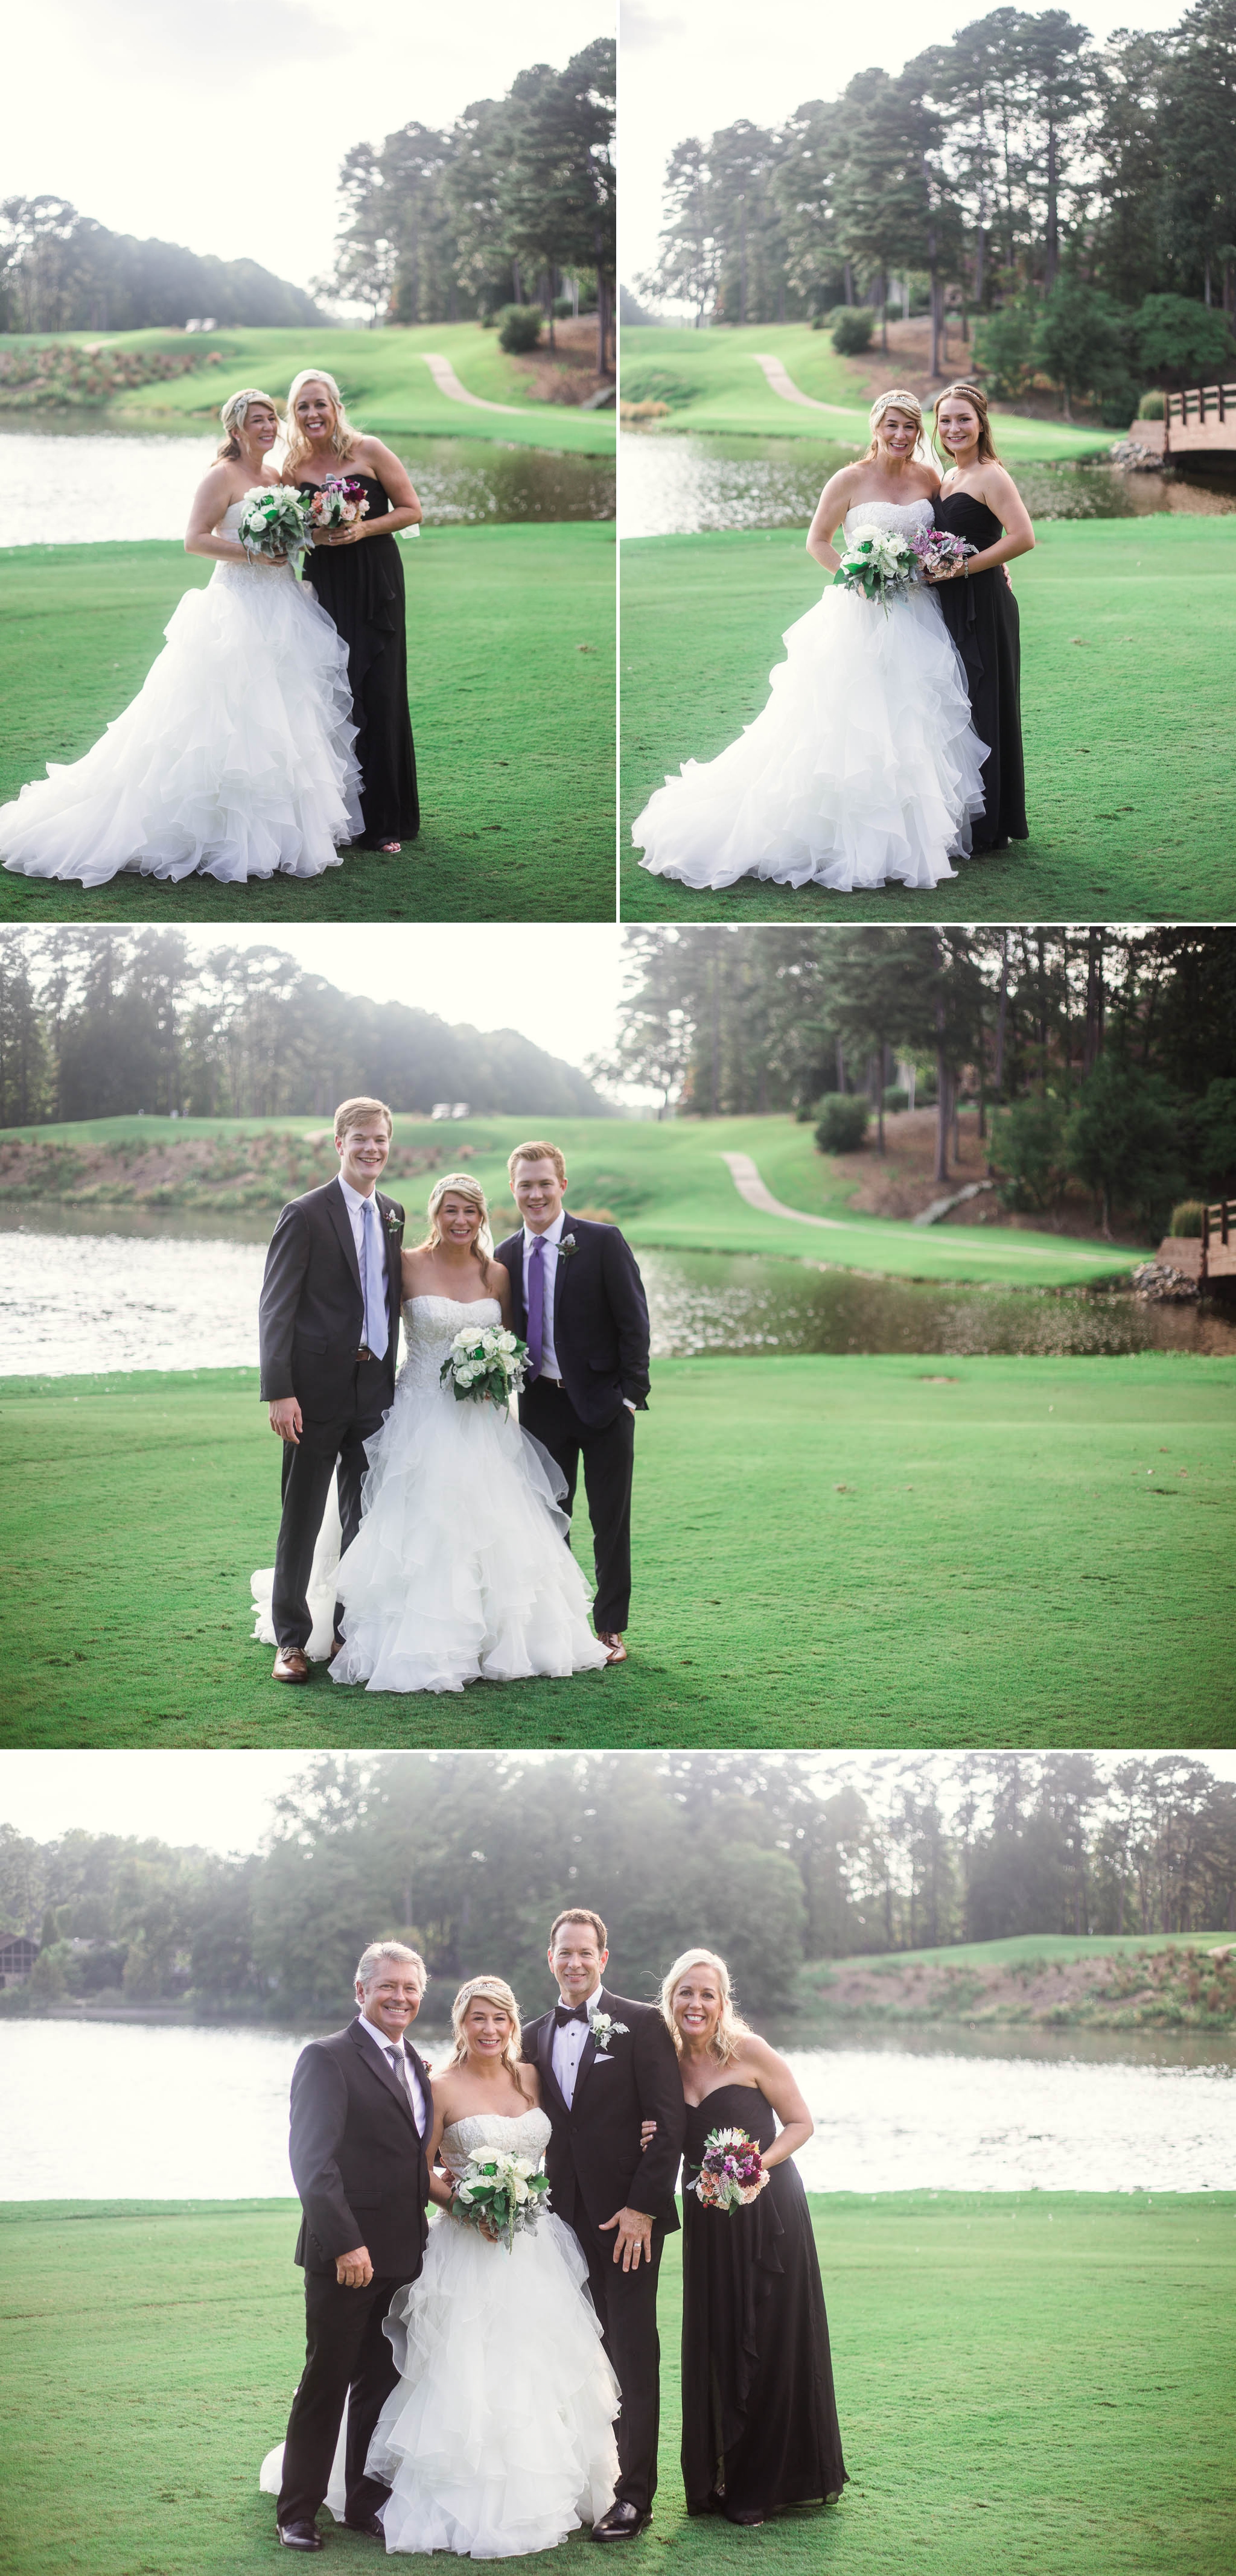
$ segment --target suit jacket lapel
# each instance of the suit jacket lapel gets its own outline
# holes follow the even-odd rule
[[[526,1339],[527,1329],[527,1317],[524,1290],[524,1238],[522,1229],[514,1239],[514,1249],[512,1259],[508,1267],[512,1288],[512,1325],[521,1339]]]
[[[386,1220],[393,1203],[380,1192],[375,1192],[383,1232],[386,1273],[388,1319],[391,1342],[397,1344],[401,1305],[401,1265],[397,1238],[388,1228]]]
[[[557,1350],[557,1325],[562,1312],[566,1285],[573,1263],[578,1254],[563,1257],[561,1247],[563,1237],[572,1231],[573,1221],[564,1208],[562,1235],[559,1240],[558,1255],[554,1268],[553,1287],[553,1317],[555,1346]]]
[[[583,2085],[589,2076],[597,2056],[597,2047],[590,2014],[586,2039],[577,2070],[574,2093],[574,2103],[578,2103]],[[608,2001],[603,1987],[596,1996],[597,2009],[602,2012],[608,2012]]]
[[[358,1296],[362,1294],[359,1264],[348,1208],[343,1196],[342,1188],[337,1180],[327,1186],[326,1200],[327,1210],[344,1254]]]
[[[417,2134],[410,2096],[405,2085],[400,2081],[385,2055],[379,2055],[376,2046],[360,2028],[359,2020],[351,2026],[355,2034],[355,2040],[362,2062],[399,2105]]]
[[[538,2067],[544,2087],[551,2092],[565,2113],[567,2107],[553,2070],[552,2057],[553,2043],[556,2026],[554,2013],[552,2008],[542,2022],[538,2032],[536,2052]]]

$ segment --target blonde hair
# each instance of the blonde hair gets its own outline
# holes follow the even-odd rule
[[[875,433],[886,411],[892,407],[905,411],[916,423],[916,440],[913,454],[915,460],[927,461],[922,406],[918,398],[908,390],[895,388],[881,394],[872,405],[869,414],[869,426],[872,433],[871,442],[862,462],[867,461],[878,454],[878,442]]]
[[[481,1221],[470,1248],[481,1268],[483,1278],[487,1276],[494,1249],[492,1235],[488,1221],[488,1208],[485,1192],[472,1174],[454,1172],[443,1176],[433,1187],[427,1205],[430,1233],[413,1249],[432,1254],[443,1240],[438,1222],[438,1212],[445,1196],[453,1191],[479,1210]]]
[[[564,1158],[558,1146],[546,1141],[530,1141],[519,1144],[509,1155],[507,1166],[509,1180],[513,1190],[516,1167],[521,1161],[547,1159],[552,1162],[560,1185],[565,1189],[567,1177]]]
[[[393,1132],[393,1115],[388,1106],[379,1100],[365,1096],[356,1096],[343,1101],[335,1111],[333,1133],[336,1140],[342,1138],[354,1127],[379,1116],[385,1118],[389,1137]]]
[[[370,1943],[363,1952],[357,1965],[355,1981],[367,1989],[375,1969],[386,1960],[396,1961],[405,1966],[414,1967],[418,1971],[423,1992],[428,1982],[428,1973],[420,1953],[394,1939]]]
[[[688,1950],[676,1959],[662,1982],[659,1999],[660,2010],[680,2055],[683,2043],[673,2013],[673,1998],[678,1985],[692,1967],[705,1966],[712,1970],[720,1987],[721,2005],[717,2028],[707,2044],[709,2052],[722,2066],[732,2058],[741,2037],[749,2034],[749,2026],[734,2010],[730,1977],[726,1963],[713,1951],[701,1947]]]
[[[287,450],[283,470],[290,475],[310,451],[310,442],[301,430],[295,412],[296,401],[306,385],[312,382],[323,386],[332,404],[334,416],[330,440],[331,447],[340,462],[350,461],[361,434],[348,420],[340,390],[333,376],[322,368],[308,368],[297,374],[290,387],[287,398],[285,432]]]
[[[518,2004],[510,1986],[500,1978],[482,1975],[466,1982],[457,1993],[451,2007],[452,2030],[455,2046],[449,2065],[462,2065],[468,2054],[464,2023],[469,2004],[479,1997],[497,2004],[510,2018],[511,2030],[502,2052],[502,2061],[520,2093],[524,2090],[518,2072],[521,2061],[522,2036]]]
[[[217,450],[215,461],[238,461],[241,453],[238,433],[243,428],[250,407],[256,402],[269,406],[278,427],[278,409],[273,399],[261,389],[247,388],[230,395],[221,407],[220,420],[226,434],[224,442]]]
[[[936,397],[933,408],[932,443],[940,457],[953,461],[941,444],[938,417],[941,405],[950,398],[961,398],[972,408],[979,422],[978,459],[999,462],[990,425],[987,398],[981,389],[966,381],[959,381],[948,386]]]

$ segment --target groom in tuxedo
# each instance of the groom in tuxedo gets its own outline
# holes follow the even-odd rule
[[[433,2124],[429,2070],[404,2035],[418,2011],[427,1979],[419,1954],[396,1942],[376,1942],[363,1952],[355,1977],[358,2016],[345,2029],[305,2047],[293,2070],[289,2161],[304,2213],[294,2259],[305,2273],[306,2362],[289,2416],[277,2513],[280,2544],[306,2552],[322,2548],[315,2517],[327,2491],[345,2403],[348,2407],[345,2521],[348,2528],[383,2538],[377,2509],[390,2490],[364,2473],[373,2427],[399,2374],[382,2326],[394,2294],[417,2278],[423,2264],[430,2179],[426,2151]]]
[[[625,1661],[631,1584],[630,1523],[636,1411],[646,1409],[649,1384],[649,1316],[635,1257],[616,1226],[574,1218],[565,1208],[566,1166],[557,1146],[533,1140],[517,1146],[507,1161],[511,1190],[524,1224],[496,1248],[512,1284],[512,1327],[528,1344],[528,1377],[519,1403],[520,1423],[547,1449],[567,1481],[566,1513],[572,1512],[581,1457],[593,1535],[597,1589],[593,1607],[594,1626],[611,1664]]]
[[[389,1154],[393,1118],[384,1103],[360,1096],[339,1105],[333,1131],[341,1166],[337,1178],[283,1206],[269,1247],[260,1304],[261,1395],[283,1447],[282,1514],[275,1559],[272,1611],[277,1646],[273,1679],[299,1685],[310,1678],[306,1652],[312,1625],[307,1593],[315,1546],[335,1468],[344,1550],[359,1529],[366,1441],[374,1436],[393,1401],[400,1312],[403,1208],[375,1187]],[[335,1613],[336,1648],[341,1621],[338,1604]]]
[[[540,2069],[542,2103],[553,2128],[546,2161],[552,2209],[573,2229],[587,2261],[590,2291],[622,2397],[616,2429],[620,2471],[614,2505],[591,2529],[594,2541],[636,2538],[651,2521],[659,2424],[659,2345],[656,2316],[657,2279],[664,2236],[679,2227],[674,2195],[685,2130],[685,2104],[675,2044],[658,2009],[613,1995],[601,1982],[608,1956],[606,1926],[595,1912],[564,1912],[552,1926],[548,1958],[560,1994],[556,2008],[523,2028],[522,2053]],[[646,2119],[656,2123],[655,2135],[641,2154],[641,2130]]]

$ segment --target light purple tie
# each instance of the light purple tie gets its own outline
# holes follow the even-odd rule
[[[538,1234],[532,1241],[529,1266],[527,1328],[529,1362],[528,1383],[535,1381],[541,1370],[543,1353],[544,1297],[544,1238]]]

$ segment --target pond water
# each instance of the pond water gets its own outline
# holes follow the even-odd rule
[[[219,436],[192,425],[180,432],[85,428],[73,423],[31,429],[0,417],[0,547],[182,538],[192,493],[215,455]],[[430,526],[612,519],[615,507],[615,466],[610,460],[477,439],[438,437],[404,441],[392,434],[392,444],[409,469]]]
[[[1018,2034],[926,2035],[910,2048],[880,2032],[869,2040],[850,2031],[833,2046],[786,2050],[818,2126],[799,2163],[807,2187],[820,2191],[961,2190],[1199,2190],[1236,2188],[1236,2048],[1222,2037],[1191,2045],[1131,2035],[1109,2053],[1075,2046],[1070,2034],[1035,2034],[1028,2050]],[[0,2157],[0,2199],[259,2197],[292,2193],[286,2150],[288,2083],[305,2032],[56,2018],[0,2022],[0,2081],[7,2107]],[[429,2058],[449,2053],[443,2033],[416,2033]]]
[[[1103,1355],[1169,1349],[1236,1355],[1236,1312],[1209,1307],[1144,1305],[1127,1291],[1018,1290],[898,1280],[805,1261],[645,1250],[639,1259],[650,1302],[653,1358],[807,1352],[905,1352],[962,1357],[994,1353]],[[0,1376],[257,1365],[256,1312],[270,1219],[256,1215],[223,1230],[219,1222],[119,1212],[102,1234],[96,1217],[0,1210]],[[78,1243],[71,1262],[63,1256],[64,1237]]]
[[[624,538],[730,529],[807,528],[825,483],[840,466],[854,462],[854,449],[823,441],[623,430],[621,445],[621,532]],[[1224,512],[1236,510],[1236,476],[1165,477],[1154,474],[1125,475],[1106,463],[1015,463],[1010,469],[1033,518],[1123,518],[1167,511]]]

